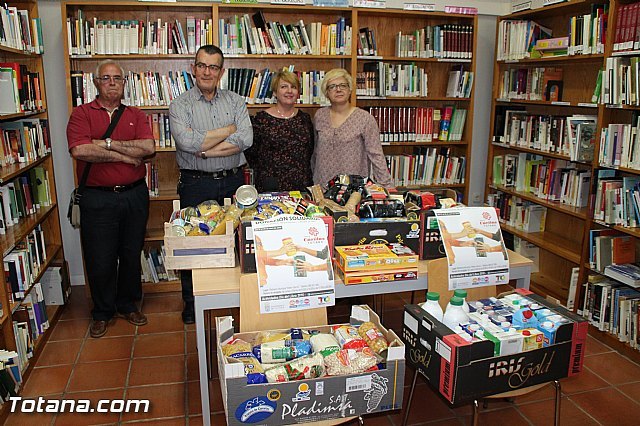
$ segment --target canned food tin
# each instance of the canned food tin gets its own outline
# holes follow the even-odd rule
[[[255,187],[251,185],[241,185],[237,190],[235,194],[236,201],[236,205],[242,209],[246,209],[251,208],[257,206],[258,193]]]

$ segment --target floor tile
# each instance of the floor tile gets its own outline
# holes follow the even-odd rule
[[[37,366],[52,366],[68,364],[74,364],[84,340],[78,340],[72,340],[52,342],[51,341],[46,343],[40,356],[37,362]]]
[[[59,394],[64,391],[72,371],[72,365],[64,365],[62,366],[54,366],[38,368],[34,368],[31,372],[21,394],[24,397],[30,397],[42,395]]]
[[[22,426],[45,425],[52,425],[56,414],[52,413],[39,413],[35,412],[35,405],[26,405],[24,406],[16,406],[16,413],[10,413],[4,423],[5,426]],[[60,395],[47,395],[47,400],[61,399],[63,395],[59,394]],[[21,412],[19,408],[24,407],[23,409],[28,410],[28,412]]]
[[[606,388],[608,389],[597,390],[574,395],[569,398],[577,405],[597,420],[605,425],[628,426],[637,425],[640,417],[640,404],[632,401],[623,394],[614,388]]]
[[[62,320],[58,321],[53,330],[49,339],[50,342],[53,341],[77,339],[82,339],[87,335],[90,322],[86,319],[73,319],[69,320]]]
[[[172,293],[168,294],[164,294],[156,297],[149,297],[145,295],[142,306],[142,312],[148,315],[149,314],[171,312],[181,312],[183,308],[183,301],[180,293]]]
[[[136,387],[127,388],[126,392],[125,399],[129,400],[134,399],[147,399],[151,401],[150,411],[147,413],[122,413],[122,421],[128,421],[142,419],[147,419],[182,416],[185,412],[185,384],[169,384],[167,385],[160,385]]]
[[[555,387],[550,384],[537,390],[528,393],[519,397],[515,398],[515,402],[519,405],[531,402],[547,400],[550,399],[555,398]]]
[[[479,415],[479,419],[478,423],[481,425],[522,425],[527,424],[526,420],[514,407],[510,407],[497,410],[481,411]],[[467,416],[461,419],[465,425],[471,425],[471,416]]]
[[[130,359],[132,351],[134,338],[133,336],[111,337],[106,336],[96,339],[90,338],[86,340],[78,361],[80,363],[125,359]]]
[[[630,361],[616,352],[610,352],[584,358],[584,365],[596,374],[611,384],[619,384],[640,381],[640,365]]]
[[[573,377],[569,377],[561,380],[561,388],[563,394],[571,394],[608,387],[611,385],[587,368],[583,368],[583,371]]]
[[[198,353],[191,353],[186,356],[187,368],[187,381],[199,380],[199,370]]]
[[[169,418],[163,419],[152,419],[139,421],[137,420],[130,422],[125,422],[121,424],[134,425],[138,425],[169,426],[181,426],[187,424],[187,420],[186,416],[180,416],[178,417]],[[189,420],[189,426],[194,424]]]
[[[388,413],[379,413],[377,414],[367,415],[365,419],[366,426],[394,426],[392,420],[388,417]],[[352,424],[356,424],[355,422]]]
[[[585,356],[589,356],[609,352],[613,352],[614,350],[608,346],[601,342],[591,336],[588,336],[586,345]]]
[[[555,409],[555,400],[548,400],[546,401],[536,402],[518,406],[519,411],[534,425],[546,426],[553,424]],[[560,417],[562,426],[585,426],[598,425],[598,422],[587,414],[568,398],[564,397],[561,402]]]
[[[429,421],[442,420],[455,417],[455,413],[450,409],[443,399],[434,392],[430,386],[425,385],[423,386],[417,386],[415,390],[409,417],[408,424],[410,425]],[[408,393],[405,393],[403,400],[403,411],[395,411],[390,416],[394,424],[401,424],[404,416],[404,408],[406,407],[408,399]],[[424,410],[424,407],[429,407],[429,410]]]
[[[131,324],[123,318],[114,318],[111,323],[110,323],[105,337],[133,336],[135,333],[137,327]]]
[[[164,313],[147,314],[148,323],[146,325],[139,327],[137,333],[142,334],[158,333],[177,332],[184,331],[184,325],[181,316],[181,312],[170,312]]]
[[[136,337],[134,345],[134,357],[151,357],[175,355],[179,355],[184,353],[184,340],[185,332],[177,332],[175,333],[165,333],[140,335]]]
[[[72,392],[118,388],[124,387],[129,368],[130,360],[119,360],[115,361],[106,361],[78,364],[75,366],[71,380],[67,391]]]
[[[640,382],[636,382],[634,383],[626,384],[617,386],[618,389],[632,399],[639,403],[640,403]]]
[[[173,356],[153,358],[133,358],[128,382],[128,386],[137,386],[155,384],[175,383],[179,382],[181,383],[185,381],[185,358],[183,354],[177,356]]]
[[[186,334],[186,347],[187,353],[197,353],[197,350],[196,335],[195,331],[187,331]]]
[[[200,381],[187,382],[188,400],[188,415],[202,414]],[[221,412],[224,411],[224,407],[222,399],[222,395],[219,381],[218,379],[214,379],[209,382],[210,410],[211,413]]]
[[[74,426],[79,424],[86,425],[94,425],[111,423],[119,421],[120,413],[116,412],[111,413],[107,412],[77,413],[71,413],[67,412],[58,414],[55,420],[55,426]],[[91,400],[91,409],[98,409],[98,401],[102,399],[117,400],[123,399],[124,393],[124,389],[114,389],[112,390],[92,391],[88,392],[68,393],[64,395],[64,399],[77,401],[82,400]],[[110,406],[106,403],[102,403],[102,408],[108,410]],[[114,408],[119,406],[115,404]]]

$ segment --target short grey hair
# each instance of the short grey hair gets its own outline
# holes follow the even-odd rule
[[[125,73],[123,68],[115,61],[111,59],[106,59],[97,64],[95,71],[94,78],[96,79],[100,77],[102,77],[101,76],[100,72],[102,68],[108,65],[113,65],[119,68],[121,73],[121,77],[125,77]]]
[[[321,84],[321,90],[325,97],[327,96],[327,87],[330,81],[334,80],[341,77],[345,79],[349,87],[349,91],[353,91],[353,78],[346,69],[340,68],[336,68],[327,72],[324,77]]]

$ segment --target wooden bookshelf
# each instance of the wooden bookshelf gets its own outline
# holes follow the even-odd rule
[[[3,190],[14,191],[16,198],[9,197],[10,192],[6,192],[11,204],[29,203],[28,197],[34,204],[33,212],[24,211],[11,226],[7,226],[8,213],[4,207],[0,213],[4,228],[0,236],[0,249],[4,260],[11,253],[29,245],[27,240],[36,228],[42,237],[46,256],[37,259],[34,253],[24,254],[25,261],[33,263],[32,267],[36,270],[33,283],[38,283],[46,272],[54,266],[65,265],[65,259],[59,217],[60,213],[55,184],[54,165],[51,153],[45,153],[43,149],[31,159],[23,150],[20,155],[29,159],[24,162],[17,161],[13,164],[3,165],[0,170],[0,186]],[[0,62],[15,63],[26,66],[29,73],[37,73],[39,83],[42,106],[32,110],[23,106],[28,111],[0,115],[0,127],[20,122],[24,119],[39,119],[48,121],[45,78],[42,54],[0,45]],[[12,279],[9,273],[3,276],[3,282],[0,288],[0,302],[2,309],[2,315],[0,319],[0,348],[6,350],[20,352],[14,325],[21,321],[13,314],[24,302],[12,302]],[[46,332],[38,336],[33,345],[33,356],[26,360],[25,368],[22,372],[23,384],[32,369],[64,307],[62,306],[46,306],[50,326]],[[50,198],[48,205],[43,202],[35,209],[35,199],[30,197],[36,191],[30,176],[36,176],[34,168],[42,169]],[[19,10],[28,10],[30,29],[32,32],[31,19],[39,18],[37,1],[7,1],[9,7],[15,6]],[[18,191],[11,188],[22,187],[26,191],[27,177],[30,186],[28,194],[19,196],[25,200],[19,202]],[[3,404],[0,414],[0,421],[4,422],[9,413],[9,404]],[[34,296],[33,286],[24,292],[27,297]],[[26,151],[31,149],[26,140],[22,146]],[[49,139],[49,144],[66,143]],[[13,96],[3,90],[0,96]],[[36,139],[30,139],[29,144],[34,143]],[[7,258],[5,266],[11,263]],[[45,40],[44,49],[48,49]]]

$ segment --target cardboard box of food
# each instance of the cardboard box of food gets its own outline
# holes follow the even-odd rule
[[[405,218],[399,219],[388,219],[370,220],[359,222],[341,222],[335,223],[334,234],[334,242],[336,246],[340,246],[370,244],[380,244],[399,243],[407,246],[417,254],[420,250],[420,220],[411,221]]]
[[[363,322],[362,313],[366,312],[370,321],[374,323],[391,344],[387,352],[386,367],[375,371],[343,376],[325,376],[314,379],[277,383],[247,384],[243,362],[224,356],[222,346],[233,338],[240,338],[246,341],[252,341],[257,332],[234,333],[232,316],[216,318],[217,347],[220,382],[228,426],[236,426],[252,423],[263,425],[284,425],[349,417],[398,409],[402,408],[405,361],[405,346],[394,332],[383,327],[380,323],[379,317],[367,306],[354,306],[351,322],[354,326]],[[316,327],[305,327],[304,329],[329,332],[331,326],[321,325]]]
[[[371,271],[367,272],[355,272],[345,273],[338,265],[336,268],[340,277],[345,285],[366,284],[370,283],[387,282],[411,280],[415,280],[418,276],[418,272],[417,268],[411,269],[400,269],[396,270],[375,272]]]
[[[572,322],[560,325],[555,334],[555,343],[547,347],[505,356],[494,356],[494,343],[488,340],[473,342],[468,342],[417,305],[406,305],[405,310],[402,337],[407,347],[407,362],[412,367],[418,369],[449,403],[454,404],[466,403],[482,397],[523,388],[578,374],[582,369],[588,323],[583,318],[524,289],[517,289],[519,293],[559,313]]]
[[[419,258],[412,250],[405,246],[400,244],[367,244],[365,245],[335,246],[335,258],[340,268],[346,273],[358,271],[367,271],[378,272],[384,270],[391,270],[401,268],[417,268]]]
[[[164,230],[164,242],[166,253],[166,267],[170,269],[187,270],[203,268],[230,267],[235,267],[236,262],[235,247],[235,239],[233,226],[232,222],[227,221],[226,233],[222,235],[194,236],[181,236],[176,233],[174,227],[169,223],[165,223]]]

